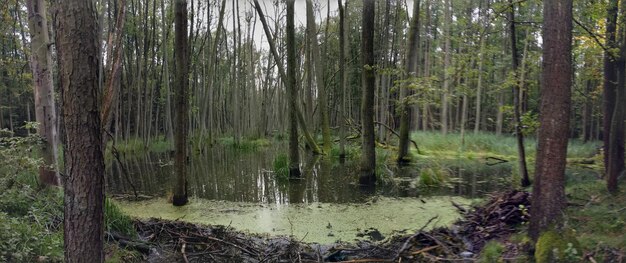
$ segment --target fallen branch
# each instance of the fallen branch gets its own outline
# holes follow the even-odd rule
[[[374,122],[374,123],[384,127],[390,131],[391,133],[395,135],[399,138],[400,136],[397,132],[392,129],[392,128],[385,124],[377,121]],[[409,139],[412,143],[416,149],[418,153],[418,154],[422,154],[421,150],[419,149],[418,145],[414,140],[410,139]]]

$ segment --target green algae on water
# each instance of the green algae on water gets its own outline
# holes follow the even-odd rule
[[[459,197],[442,196],[425,198],[396,198],[378,197],[366,203],[358,204],[313,203],[305,204],[265,204],[197,199],[192,199],[188,205],[181,207],[174,207],[163,198],[158,198],[136,202],[122,201],[118,203],[123,211],[131,216],[145,219],[152,217],[173,220],[181,220],[199,224],[232,226],[236,229],[253,233],[276,235],[291,235],[296,239],[304,242],[328,244],[338,241],[352,241],[365,238],[356,235],[370,228],[376,229],[385,237],[404,231],[410,232],[422,228],[432,217],[438,217],[428,227],[449,226],[460,216],[452,202],[464,205],[470,204],[471,200]]]

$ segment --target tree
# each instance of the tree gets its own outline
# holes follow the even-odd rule
[[[605,163],[607,176],[607,189],[612,193],[617,193],[618,189],[618,177],[624,170],[624,115],[626,95],[626,76],[623,75],[626,70],[626,33],[623,28],[626,24],[626,1],[620,1],[619,13],[617,10],[617,3],[611,2],[608,12],[609,16],[615,16],[614,11],[619,19],[617,22],[620,29],[618,33],[616,41],[619,46],[619,53],[614,64],[613,73],[609,73],[608,77],[617,77],[616,82],[610,83],[606,88],[605,94],[610,94],[604,98],[611,101],[605,101],[606,105],[606,110],[605,115],[610,115],[605,120],[605,129],[608,125],[608,133],[605,132],[605,137],[608,137],[608,151],[606,151]],[[607,19],[608,24],[614,22]],[[607,25],[607,34],[609,33],[609,29]],[[612,17],[610,19],[616,18]]]
[[[118,102],[120,90],[119,91],[120,81],[120,70],[122,66],[122,59],[123,47],[122,43],[126,12],[126,0],[119,0],[117,16],[114,27],[110,30],[107,43],[107,61],[108,65],[106,74],[107,78],[105,82],[105,90],[103,98],[103,103],[101,115],[101,119],[104,133],[103,136],[103,148],[106,148],[107,143],[107,139],[110,135],[111,126],[113,119],[113,110]]]
[[[279,57],[278,52],[268,25],[258,0],[254,0],[254,6],[259,16],[261,22],[270,47],[270,50],[278,68],[279,74],[280,79],[285,83],[287,91],[289,92],[289,80],[280,56]],[[308,131],[304,117],[302,113],[299,108],[295,102],[295,100],[291,100],[289,106],[290,106],[290,110],[289,114],[296,114],[297,124],[299,124],[304,135],[305,140],[307,144],[311,150],[314,154],[321,154],[322,152],[319,148],[312,136]],[[292,128],[290,125],[290,131]],[[297,125],[296,127],[296,133],[297,131]],[[290,96],[288,93],[288,98]],[[295,49],[294,52],[295,55]]]
[[[104,220],[103,216],[104,198],[104,157],[103,159],[99,98],[100,93],[99,82],[100,51],[98,34],[99,30],[95,1],[75,0],[56,1],[56,46],[58,51],[59,83],[63,90],[63,115],[67,141],[65,148],[65,155],[67,175],[64,179],[64,241],[66,262],[103,262]]]
[[[320,119],[322,131],[323,143],[323,149],[326,154],[329,154],[332,146],[328,110],[327,97],[325,89],[323,64],[317,40],[317,33],[313,8],[313,4],[311,0],[306,0],[307,26],[307,33],[309,46],[312,52],[311,57],[315,72],[315,76],[319,100]],[[308,72],[308,74],[313,74],[313,72]]]
[[[362,82],[361,120],[362,128],[362,152],[360,168],[361,172],[360,179],[361,184],[372,184],[376,181],[375,172],[375,167],[376,163],[375,150],[374,117],[373,104],[374,106],[375,77],[374,45],[374,31],[375,9],[375,0],[363,0],[363,7],[362,16],[361,39]]]
[[[297,108],[297,104],[296,73],[295,31],[294,22],[294,8],[295,0],[287,0],[287,23],[286,30],[287,38],[286,36],[287,56],[287,91],[291,110],[289,112],[289,131],[290,129],[289,138],[289,175],[293,177],[300,176],[299,161],[298,139],[297,118],[295,108]]]
[[[339,74],[340,78],[341,106],[340,114],[339,118],[340,132],[340,152],[339,156],[340,160],[344,160],[346,156],[345,147],[346,140],[345,136],[346,124],[345,120],[346,116],[346,96],[347,76],[345,68],[346,59],[345,58],[346,47],[345,20],[344,8],[342,5],[342,1],[338,0],[339,18],[339,50],[340,48],[339,57]]]
[[[57,161],[57,151],[58,139],[55,98],[52,76],[52,57],[49,49],[50,43],[48,28],[46,3],[42,0],[26,0],[28,15],[29,27],[31,35],[31,66],[33,74],[35,100],[35,113],[36,119],[39,124],[38,129],[38,135],[46,141],[42,147],[42,155],[44,163],[39,169],[39,179],[41,183],[48,184],[59,185],[58,171],[56,173]]]
[[[441,132],[445,135],[448,131],[448,113],[450,90],[449,83],[452,76],[448,73],[450,65],[451,41],[451,23],[452,25],[451,5],[450,0],[444,0],[444,32],[443,37],[445,42],[444,47],[443,83],[443,90],[441,106]]]
[[[566,207],[565,186],[565,170],[570,118],[571,91],[572,79],[572,0],[544,0],[543,43],[543,52],[541,84],[540,126],[538,134],[538,148],[536,157],[535,178],[533,189],[530,226],[529,233],[532,239],[536,241],[541,233],[551,227],[560,225],[562,215]]]
[[[172,202],[174,206],[183,206],[188,202],[187,183],[186,177],[187,175],[187,161],[188,155],[187,148],[188,122],[189,118],[188,103],[188,80],[189,72],[188,39],[187,0],[175,0],[175,50],[174,52],[176,69],[175,73],[176,83],[176,94],[175,99],[176,109],[175,146],[176,154],[175,158],[176,184]]]
[[[515,7],[513,0],[509,0],[510,9],[509,12],[509,30],[511,46],[512,66],[514,81],[512,86],[515,128],[515,132],[517,141],[518,155],[518,163],[519,175],[522,177],[521,184],[524,188],[530,185],[530,180],[528,174],[526,163],[526,158],[524,144],[524,137],[522,132],[520,96],[520,91],[521,81],[518,77],[519,58],[518,54],[515,15]]]
[[[409,103],[408,92],[409,94],[409,83],[417,77],[418,69],[419,40],[419,17],[420,13],[419,4],[419,0],[414,1],[413,16],[409,31],[408,42],[407,41],[405,64],[406,84],[400,89],[400,105],[398,108],[398,113],[400,120],[399,146],[398,159],[397,158],[398,163],[406,163],[410,161],[409,152],[409,137],[411,110]]]

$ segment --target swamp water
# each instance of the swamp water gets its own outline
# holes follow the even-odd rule
[[[169,153],[147,153],[122,156],[121,160],[129,175],[125,176],[122,168],[117,161],[109,161],[106,183],[110,195],[132,195],[133,190],[128,181],[132,181],[135,188],[141,194],[155,197],[141,201],[117,201],[125,213],[138,218],[154,217],[173,220],[177,219],[197,223],[231,226],[239,230],[270,235],[293,235],[295,239],[307,242],[330,243],[337,241],[352,241],[360,239],[378,240],[393,234],[419,229],[434,216],[438,216],[428,227],[448,226],[460,216],[452,203],[467,205],[486,193],[497,190],[510,183],[511,163],[490,165],[484,160],[462,161],[422,161],[415,167],[398,169],[392,164],[382,165],[378,171],[385,174],[384,180],[379,180],[375,189],[364,189],[358,185],[358,160],[347,160],[345,165],[302,154],[302,179],[288,180],[277,178],[273,171],[273,161],[278,154],[286,152],[286,145],[276,144],[254,151],[246,151],[227,146],[215,146],[192,156],[190,162],[188,180],[190,203],[183,207],[174,207],[166,200],[174,181],[173,166]],[[442,185],[437,180],[446,181]]]

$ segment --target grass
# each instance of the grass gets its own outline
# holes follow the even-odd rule
[[[444,135],[438,132],[421,132],[416,132],[411,135],[412,139],[416,141],[422,152],[422,157],[455,157],[461,155],[467,158],[482,158],[487,156],[491,156],[506,159],[517,159],[517,142],[515,137],[507,135],[495,135],[491,133],[481,133],[475,134],[472,132],[465,134],[463,149],[461,149],[461,135],[458,133],[451,133]],[[600,142],[583,142],[580,140],[575,139],[570,141],[568,148],[568,158],[591,158],[597,151],[601,144]],[[525,149],[528,159],[534,159],[536,151],[536,140],[533,136],[525,139]]]
[[[289,163],[288,156],[285,154],[278,154],[274,159],[273,163],[274,173],[276,177],[279,181],[284,181],[288,179],[289,177]]]

